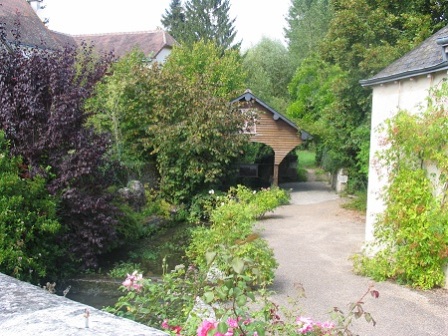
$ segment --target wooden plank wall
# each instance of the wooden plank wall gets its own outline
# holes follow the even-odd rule
[[[256,133],[251,137],[251,141],[263,143],[270,146],[275,151],[275,165],[279,165],[281,162],[291,150],[302,143],[300,136],[297,130],[281,119],[274,120],[274,115],[263,107],[257,104],[253,107],[258,110],[258,116],[256,128]]]

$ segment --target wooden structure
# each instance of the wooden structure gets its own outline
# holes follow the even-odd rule
[[[279,165],[289,152],[306,140],[311,139],[310,134],[298,128],[294,123],[259,99],[248,89],[244,94],[233,100],[232,103],[241,103],[241,109],[250,109],[255,112],[256,118],[254,127],[250,127],[251,141],[261,143],[270,146],[273,150],[275,155],[274,162],[273,176],[272,183],[278,186],[279,172]]]

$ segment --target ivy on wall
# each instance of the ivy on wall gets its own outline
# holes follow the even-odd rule
[[[378,217],[375,228],[375,240],[373,248],[378,251],[373,257],[362,256],[355,258],[355,268],[362,274],[371,276],[377,280],[394,279],[401,283],[425,289],[444,285],[445,277],[443,269],[448,261],[448,206],[447,202],[448,188],[448,141],[448,83],[444,80],[440,85],[430,91],[426,106],[420,109],[420,113],[414,114],[407,111],[401,111],[394,117],[385,122],[384,129],[387,149],[378,154],[380,165],[388,169],[389,182],[383,191],[382,196],[386,206],[385,211]]]

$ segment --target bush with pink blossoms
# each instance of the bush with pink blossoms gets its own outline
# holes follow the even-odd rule
[[[135,271],[131,274],[127,274],[127,278],[125,280],[122,284],[127,290],[134,290],[139,291],[141,290],[143,286],[142,282],[143,278],[142,274],[137,273],[137,271]]]
[[[363,310],[363,299],[368,293],[377,298],[377,292],[371,288],[356,302],[350,305],[349,311],[345,313],[338,309],[333,310],[335,322],[317,322],[310,318],[300,317],[296,307],[279,307],[268,298],[274,294],[266,289],[267,281],[254,281],[263,271],[259,264],[263,259],[251,249],[247,252],[247,248],[263,238],[251,233],[252,221],[255,216],[250,201],[252,195],[242,193],[237,199],[235,194],[211,213],[213,224],[211,230],[216,241],[208,239],[211,235],[197,235],[196,243],[206,240],[205,245],[192,245],[196,252],[202,251],[201,261],[194,266],[178,265],[173,271],[165,273],[160,281],[145,279],[135,272],[128,276],[121,287],[126,294],[109,311],[156,328],[162,328],[172,335],[181,336],[286,336],[346,336],[353,335],[349,330],[353,318],[363,317],[369,322],[375,323],[370,315]]]

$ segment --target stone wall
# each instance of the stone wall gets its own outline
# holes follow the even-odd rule
[[[41,288],[18,280],[0,273],[0,335],[5,336],[31,336],[40,335],[44,336],[95,335],[120,336],[124,335],[135,336],[158,336],[169,335],[161,331],[143,325],[105,312],[48,292]],[[86,309],[90,315],[86,318]]]

